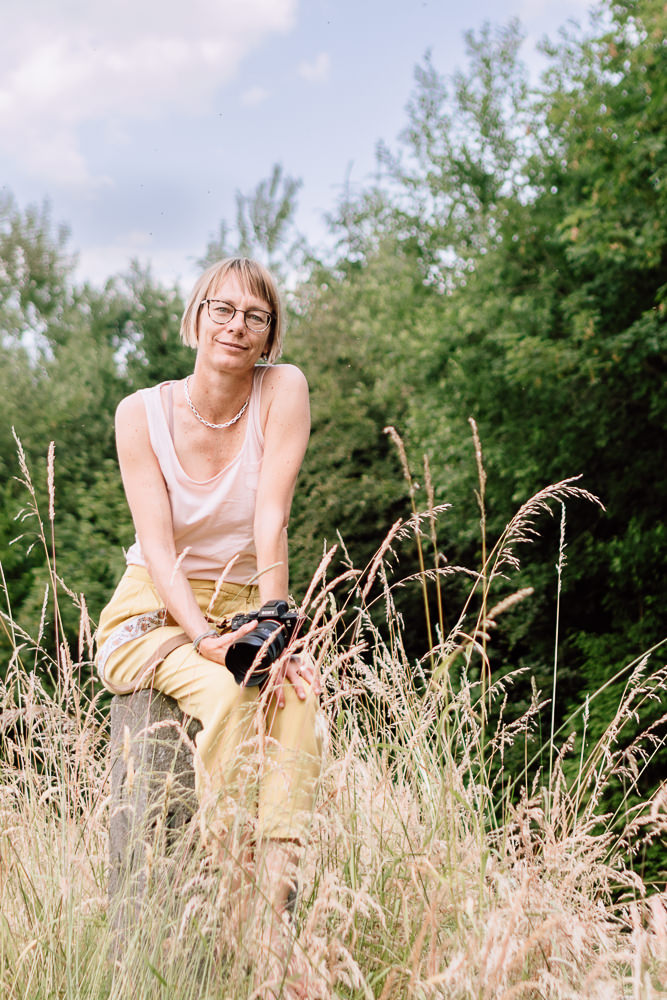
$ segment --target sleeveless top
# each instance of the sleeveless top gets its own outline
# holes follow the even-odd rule
[[[165,383],[140,391],[146,411],[150,441],[166,483],[171,509],[177,558],[183,556],[179,564],[188,578],[217,579],[230,561],[237,556],[233,565],[225,575],[225,582],[247,584],[257,572],[257,566],[253,527],[258,482],[264,444],[260,420],[261,384],[268,365],[255,366],[249,404],[245,437],[240,451],[232,462],[211,478],[203,482],[192,479],[183,469],[178,458],[161,398],[161,387]],[[126,563],[147,567],[137,536],[126,554]]]

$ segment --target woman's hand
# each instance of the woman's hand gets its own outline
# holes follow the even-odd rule
[[[319,673],[310,656],[304,653],[294,654],[288,654],[281,657],[274,666],[266,688],[276,699],[277,707],[282,709],[285,705],[285,694],[284,689],[286,681],[291,683],[299,699],[304,700],[308,692],[303,682],[307,683],[315,696],[319,696],[321,688]]]
[[[220,664],[226,667],[226,656],[228,651],[231,646],[254,630],[258,626],[258,621],[254,619],[234,631],[224,633],[218,636],[208,636],[201,640],[198,649],[199,653],[207,659],[211,660]]]
[[[298,698],[304,701],[308,692],[304,682],[308,685],[315,695],[319,696],[321,689],[319,673],[310,656],[304,653],[294,654],[284,654],[273,666],[269,679],[264,690],[275,696],[278,709],[285,707],[285,682],[291,683]],[[252,620],[235,631],[204,638],[199,645],[199,654],[226,667],[226,655],[231,646],[254,630],[258,624],[258,620]]]

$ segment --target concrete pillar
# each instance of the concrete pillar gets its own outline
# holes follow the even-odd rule
[[[168,852],[176,831],[190,820],[196,807],[194,772],[191,745],[201,726],[198,720],[185,719],[175,700],[160,693],[142,690],[128,696],[115,696],[111,703],[111,785],[109,897],[111,922],[122,937],[134,928],[151,876],[159,870],[159,861]]]

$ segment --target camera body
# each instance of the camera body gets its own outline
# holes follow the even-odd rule
[[[237,683],[245,682],[247,686],[262,686],[268,678],[272,664],[283,652],[294,634],[301,619],[297,613],[289,610],[287,602],[283,600],[273,600],[263,605],[257,612],[236,614],[232,619],[231,626],[232,632],[256,619],[258,624],[252,631],[232,644],[227,651],[225,662]],[[260,661],[255,663],[257,654],[266,645]]]

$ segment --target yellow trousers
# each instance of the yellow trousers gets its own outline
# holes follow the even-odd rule
[[[203,726],[196,739],[196,768],[198,797],[216,796],[218,813],[227,824],[234,822],[234,814],[249,804],[255,820],[257,836],[302,841],[308,836],[320,766],[321,746],[317,731],[317,699],[309,689],[304,701],[298,698],[291,684],[285,683],[285,706],[279,710],[274,696],[263,696],[257,687],[240,687],[226,668],[194,652],[190,641],[159,659],[166,642],[182,632],[179,626],[166,624],[136,635],[138,617],[161,611],[164,606],[145,568],[130,565],[100,618],[97,636],[99,667],[105,686],[114,693],[153,688],[175,699],[184,713],[199,720]],[[202,611],[214,620],[259,608],[259,592],[253,587],[223,584],[216,595],[216,582],[192,579],[190,583]]]

